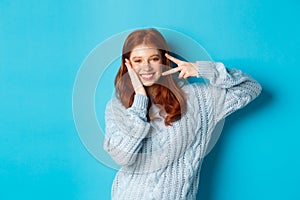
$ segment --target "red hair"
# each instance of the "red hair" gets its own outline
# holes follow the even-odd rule
[[[122,55],[122,61],[119,69],[115,79],[115,84],[116,92],[117,96],[123,105],[127,108],[131,107],[133,103],[134,99],[135,92],[133,88],[132,84],[125,65],[125,58],[129,59],[132,50],[137,46],[142,44],[146,45],[153,46],[158,49],[161,55],[163,71],[166,70],[171,69],[171,64],[169,60],[165,58],[165,53],[169,53],[168,47],[166,42],[164,38],[158,30],[154,29],[144,29],[142,30],[137,30],[131,33],[126,39],[123,46]],[[148,108],[148,114],[151,103],[160,104],[165,111],[167,115],[165,117],[165,126],[171,125],[171,123],[180,119],[186,109],[186,102],[184,93],[172,76],[161,76],[158,82],[149,87],[145,87],[146,93],[150,87],[151,91],[152,102],[150,101]],[[150,121],[149,114],[147,116]]]

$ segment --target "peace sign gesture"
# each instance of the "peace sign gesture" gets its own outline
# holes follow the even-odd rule
[[[171,56],[170,55],[166,53],[165,56],[170,60],[176,64],[177,64],[177,67],[174,68],[164,72],[161,74],[164,76],[168,75],[173,74],[180,71],[178,78],[183,78],[187,79],[189,77],[193,76],[197,76],[197,67],[196,63],[187,62],[183,61]]]

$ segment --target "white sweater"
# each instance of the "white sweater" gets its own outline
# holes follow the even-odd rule
[[[107,105],[106,112],[106,133],[105,137],[104,148],[117,163],[122,166],[115,178],[112,188],[112,200],[160,200],[195,199],[197,193],[201,166],[213,130],[217,122],[248,103],[259,95],[261,87],[257,82],[239,70],[227,69],[222,63],[205,61],[198,62],[198,77],[209,79],[209,84],[197,83],[184,85],[183,89],[187,96],[187,110],[180,120],[172,123],[172,126],[165,126],[164,120],[158,113],[159,108],[155,105],[151,107],[151,113],[156,113],[157,119],[148,121],[146,117],[147,113],[148,97],[136,93],[133,105],[127,109],[123,106],[119,100],[115,98],[110,101]]]

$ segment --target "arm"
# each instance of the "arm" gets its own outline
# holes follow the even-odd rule
[[[228,69],[221,63],[219,62],[201,61],[196,62],[197,72],[197,77],[201,78],[200,77],[208,79],[210,83],[209,88],[210,95],[214,101],[213,105],[215,109],[215,113],[216,121],[221,120],[235,111],[245,106],[259,95],[262,89],[259,83],[250,77],[239,70],[233,69]]]
[[[223,64],[219,62],[203,61],[199,61],[195,63],[185,62],[166,54],[166,57],[178,65],[177,67],[167,71],[162,74],[164,76],[178,72],[179,72],[179,78],[187,78],[191,76],[195,76],[199,78],[204,78],[208,79],[210,83],[208,87],[209,94],[208,95],[212,97],[212,106],[214,109],[215,116],[215,120],[218,121],[224,118],[238,109],[243,107],[259,95],[262,89],[259,83],[257,82],[249,76],[243,73],[239,70],[233,69],[227,69]]]
[[[106,131],[104,143],[104,148],[110,155],[114,159],[117,164],[125,166],[126,165],[130,165],[134,163],[138,154],[138,153],[142,146],[142,142],[145,137],[148,133],[150,129],[150,125],[147,121],[146,115],[147,113],[148,97],[140,94],[136,94],[135,96],[133,105],[127,109],[116,99],[112,101],[107,104],[105,116],[106,126]]]

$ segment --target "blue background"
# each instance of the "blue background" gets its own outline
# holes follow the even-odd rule
[[[206,158],[202,168],[198,198],[203,200],[300,199],[299,182],[300,182],[299,135],[299,65],[296,60],[299,56],[299,31],[299,1],[244,0],[240,1],[227,0],[219,1],[204,0],[198,1],[118,1],[34,1],[16,1],[0,0],[0,7],[0,199],[53,199],[110,200],[110,188],[116,171],[103,165],[90,155],[80,141],[74,124],[72,112],[72,92],[76,74],[85,58],[95,46],[109,37],[125,30],[149,26],[173,29],[191,37],[201,44],[216,61],[222,61],[227,67],[237,67],[250,74],[261,83],[264,89],[259,98],[245,108],[228,117],[222,134],[216,146]]]

